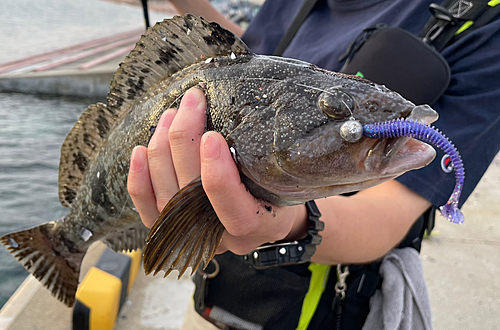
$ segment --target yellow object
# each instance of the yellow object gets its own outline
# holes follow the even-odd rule
[[[130,290],[135,280],[141,265],[142,251],[139,249],[133,251],[124,253],[126,255],[130,257],[131,258],[131,262],[129,276],[129,281],[127,290],[127,294]]]
[[[314,263],[311,263],[308,268],[312,272],[310,282],[309,289],[304,299],[298,326],[295,330],[306,330],[316,310],[322,295],[326,287],[326,283],[328,279],[331,267],[330,265],[326,265]]]
[[[457,35],[461,33],[467,29],[474,24],[474,22],[470,20],[468,21],[467,21],[454,33]]]
[[[500,0],[492,0],[488,2],[488,5],[491,7],[493,7],[499,4],[500,4]]]
[[[122,283],[120,279],[104,271],[94,267],[91,267],[78,289],[76,295],[76,299],[90,309],[89,330],[111,330],[114,328],[119,308]]]

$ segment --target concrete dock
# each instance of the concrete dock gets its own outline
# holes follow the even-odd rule
[[[500,154],[498,154],[486,173],[472,194],[462,208],[466,221],[460,226],[449,223],[440,216],[436,214],[436,227],[431,237],[424,241],[421,253],[424,267],[425,277],[429,291],[434,319],[435,329],[483,329],[496,330],[500,329],[500,265]]]
[[[116,330],[136,330],[141,329],[146,330],[163,329],[174,330],[179,329],[182,325],[185,310],[191,298],[194,285],[188,276],[183,276],[182,280],[177,280],[176,274],[171,274],[166,280],[162,275],[145,277],[142,267],[123,306],[117,319]],[[0,311],[0,330],[35,330],[46,329],[61,330],[71,328],[72,322],[73,309],[67,307],[52,296],[35,278],[30,275]],[[82,266],[81,281],[89,269],[99,258],[105,248],[104,244],[98,242],[92,246],[85,258]]]
[[[79,2],[68,2],[60,0],[48,0],[41,2],[29,0],[7,0],[0,2],[0,20],[2,28],[0,39],[0,92],[13,92],[76,96],[104,99],[107,93],[112,76],[119,64],[129,52],[145,30],[145,26],[142,7],[132,5],[136,0],[124,5],[122,0],[107,1],[91,0]],[[153,0],[149,15],[151,24],[174,15],[172,7]]]

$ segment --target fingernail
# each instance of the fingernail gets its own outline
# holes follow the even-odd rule
[[[220,142],[218,137],[212,132],[208,132],[203,135],[202,140],[203,145],[202,152],[202,159],[205,160],[216,160],[220,158]]]
[[[190,88],[185,94],[182,99],[180,104],[179,109],[186,109],[205,110],[203,104],[204,93],[200,90],[196,88]]]
[[[160,119],[158,123],[158,128],[162,127],[163,128],[170,128],[171,125],[177,111],[176,109],[168,109],[168,110],[164,112]]]
[[[144,169],[146,162],[146,157],[144,151],[144,149],[140,146],[136,146],[132,151],[130,167],[130,172],[140,172]]]

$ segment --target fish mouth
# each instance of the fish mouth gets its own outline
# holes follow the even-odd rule
[[[362,167],[369,173],[377,172],[382,176],[397,176],[409,170],[421,168],[427,165],[434,159],[436,152],[431,146],[418,140],[408,137],[398,137],[400,138],[380,139],[367,139],[365,147],[360,151],[364,154]],[[415,107],[408,115],[401,118],[409,119],[422,122],[426,124],[430,124],[438,119],[438,114],[429,105],[421,105]]]

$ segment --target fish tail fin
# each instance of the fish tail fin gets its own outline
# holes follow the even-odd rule
[[[80,268],[85,252],[77,249],[73,246],[69,246],[55,230],[56,222],[50,222],[29,229],[8,234],[0,238],[0,243],[5,246],[16,259],[45,286],[52,292],[52,294],[69,307],[73,306],[76,292],[79,281]]]
[[[147,275],[153,272],[155,276],[161,269],[166,272],[165,277],[174,269],[179,271],[179,279],[190,266],[193,274],[203,260],[206,266],[214,256],[221,241],[224,229],[203,189],[200,178],[197,178],[175,194],[165,207],[150,231],[144,251],[144,267]]]

